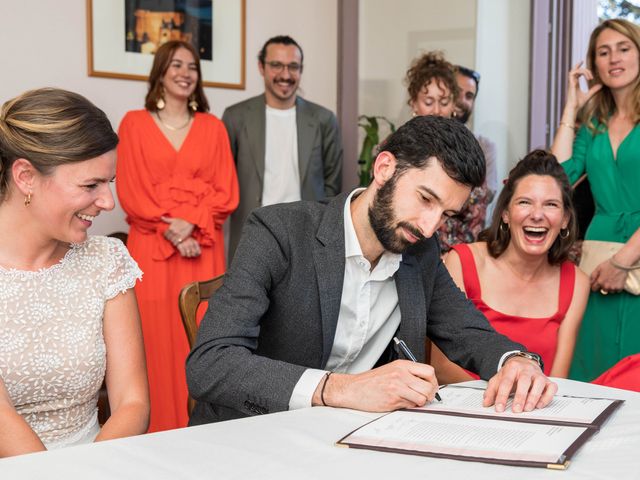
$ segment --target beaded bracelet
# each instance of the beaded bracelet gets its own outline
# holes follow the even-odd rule
[[[324,382],[321,391],[321,401],[323,406],[327,406],[327,405],[324,398],[325,387],[326,387],[328,380],[330,376],[333,372],[329,372],[325,375],[324,380]]]
[[[612,256],[608,261],[612,264],[611,265],[620,270],[625,271],[632,271],[638,269],[640,269],[640,264],[637,264],[629,266],[625,266],[621,264],[619,264]]]

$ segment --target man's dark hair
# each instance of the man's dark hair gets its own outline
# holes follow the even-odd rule
[[[266,54],[267,52],[267,47],[272,44],[282,44],[287,46],[292,45],[296,46],[300,52],[301,60],[301,66],[303,63],[304,56],[302,48],[294,39],[287,35],[279,35],[271,38],[267,40],[260,51],[258,55],[258,59],[261,65],[265,65]]]
[[[403,125],[388,137],[381,146],[380,151],[390,152],[396,159],[396,175],[402,174],[411,168],[424,168],[430,164],[432,158],[435,157],[449,177],[457,182],[470,187],[480,187],[484,182],[486,170],[486,162],[479,143],[469,129],[456,120],[442,117],[428,115],[415,117]]]
[[[476,96],[477,96],[479,89],[480,78],[481,78],[479,73],[473,70],[463,66],[458,65],[455,67],[459,73],[474,80],[476,85]]]
[[[491,224],[488,228],[480,233],[478,240],[487,242],[487,249],[492,257],[497,258],[507,249],[511,239],[510,229],[504,223],[502,219],[503,212],[507,210],[518,185],[521,180],[530,175],[547,176],[553,178],[557,183],[562,195],[563,208],[569,217],[566,234],[557,236],[548,253],[548,262],[553,265],[559,265],[568,259],[570,250],[577,238],[577,222],[572,200],[572,189],[566,173],[553,154],[543,150],[534,150],[528,154],[511,170],[497,201],[494,210]]]

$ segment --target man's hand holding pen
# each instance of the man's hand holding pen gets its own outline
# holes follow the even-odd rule
[[[422,406],[429,402],[433,401],[438,390],[438,384],[433,367],[427,364],[417,363],[407,360],[397,360],[378,368],[358,374],[342,374],[334,373],[326,379],[327,383],[324,387],[324,401],[327,406],[347,408],[375,412],[385,412],[405,408],[412,408]],[[320,382],[312,400],[313,405],[322,405],[321,394],[323,382]]]
[[[393,337],[393,341],[400,353],[401,353],[408,359],[414,362],[417,362],[417,359],[403,340],[398,339],[397,337]],[[436,390],[435,399],[441,402],[442,400],[440,396]]]
[[[393,340],[397,350],[408,360],[398,360],[373,370],[354,375],[340,374],[333,373],[325,378],[325,383],[321,382],[316,391],[312,401],[314,405],[323,405],[378,412],[391,411],[403,408],[421,407],[435,399],[441,401],[438,391],[439,386],[433,367],[419,362],[404,342],[395,336]]]

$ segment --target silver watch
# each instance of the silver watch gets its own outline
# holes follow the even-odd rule
[[[503,362],[503,365],[510,359],[517,356],[529,359],[536,362],[539,366],[541,370],[544,370],[544,364],[540,355],[532,352],[519,351],[512,353],[505,358]]]

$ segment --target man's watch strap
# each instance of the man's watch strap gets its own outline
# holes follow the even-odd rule
[[[539,366],[541,370],[544,370],[544,364],[542,359],[540,355],[532,352],[518,351],[513,351],[515,352],[510,352],[505,356],[501,360],[500,364],[499,369],[510,359],[517,356],[529,359],[536,362]]]

